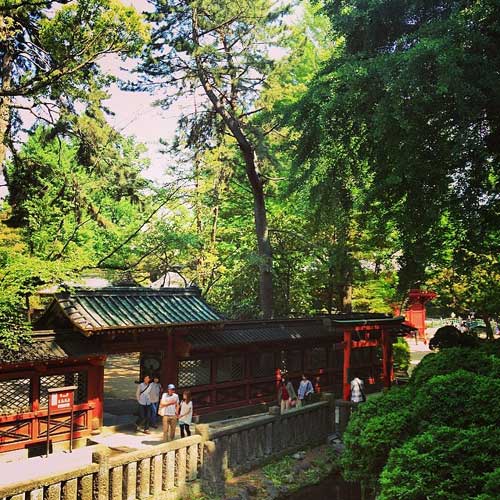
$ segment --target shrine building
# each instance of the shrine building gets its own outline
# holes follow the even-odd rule
[[[49,306],[35,322],[32,343],[23,346],[19,352],[0,362],[0,452],[18,450],[31,451],[43,445],[47,431],[47,410],[49,389],[68,385],[75,386],[74,439],[82,439],[100,431],[103,424],[104,404],[104,374],[106,357],[113,354],[140,353],[140,369],[130,375],[131,395],[134,391],[133,383],[145,374],[158,374],[163,385],[174,383],[180,392],[188,388],[192,394],[195,412],[202,418],[219,413],[276,402],[277,384],[284,372],[297,386],[302,373],[306,373],[318,392],[332,392],[339,398],[348,399],[351,379],[357,376],[363,379],[368,393],[390,386],[393,377],[392,342],[408,331],[403,318],[382,314],[359,313],[346,315],[328,315],[309,318],[236,321],[225,318],[205,302],[197,288],[169,288],[113,287],[97,289],[74,289],[55,294]],[[69,440],[70,414],[61,412],[50,419],[50,434],[53,445]]]

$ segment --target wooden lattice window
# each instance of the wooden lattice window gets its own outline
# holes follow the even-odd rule
[[[269,377],[274,375],[276,370],[275,361],[275,356],[274,352],[263,352],[257,354],[253,357],[251,365],[252,373],[253,377],[257,378],[262,377]]]
[[[210,383],[211,363],[210,359],[196,359],[192,360],[183,360],[178,363],[178,383],[179,387],[188,387],[206,385]]]
[[[305,355],[305,364],[307,370],[316,370],[321,368],[325,368],[327,364],[326,348],[322,347],[316,347],[311,349],[306,350]]]
[[[18,379],[4,380],[0,381],[0,414],[3,415],[15,414],[24,412],[28,412],[31,410],[30,397],[30,384],[31,382],[29,378],[20,378]]]
[[[285,368],[288,373],[296,373],[302,371],[302,351],[298,350],[292,350],[288,351],[285,351]]]
[[[351,367],[362,366],[370,366],[372,363],[372,348],[356,348],[351,351],[351,355],[350,362]]]
[[[244,357],[240,355],[241,356],[227,356],[217,359],[217,366],[216,379],[217,383],[241,380],[244,376]]]
[[[330,351],[329,362],[329,366],[332,368],[339,370],[343,368],[343,363],[344,353],[343,348],[341,345],[340,347],[334,346],[332,350]]]
[[[48,405],[48,389],[69,386],[76,386],[74,401],[75,404],[81,404],[87,402],[87,372],[71,372],[73,373],[57,374],[44,376],[40,377],[40,395],[39,400],[40,408],[46,408]]]

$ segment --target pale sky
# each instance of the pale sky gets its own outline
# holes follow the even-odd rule
[[[148,178],[161,183],[167,164],[171,159],[159,152],[160,146],[159,139],[168,141],[173,139],[178,119],[182,113],[182,109],[190,103],[177,103],[168,110],[163,110],[152,105],[158,97],[145,92],[128,92],[120,90],[116,84],[110,88],[111,98],[104,104],[116,115],[109,118],[110,124],[125,135],[135,136],[138,141],[145,144],[147,148],[146,156],[151,160],[151,166],[145,174]],[[132,69],[136,64],[133,60],[125,64],[117,57],[105,57],[100,64],[105,71],[122,78],[127,79],[127,71],[120,71],[125,65],[127,69]],[[121,0],[123,4],[133,6],[138,12],[151,11],[153,7],[145,0]]]

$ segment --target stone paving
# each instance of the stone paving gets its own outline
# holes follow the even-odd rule
[[[129,353],[131,354],[109,355],[106,362],[104,372],[104,425],[109,426],[121,425],[133,422],[137,404],[135,399],[136,383],[139,378],[139,353]]]
[[[427,344],[420,340],[416,343],[415,339],[406,339],[407,342],[410,348],[411,360],[410,362],[413,368],[419,363],[424,356],[432,352],[429,348],[429,342],[432,338],[437,329],[437,328],[426,328],[427,340]]]
[[[92,463],[93,447],[85,447],[73,451],[72,453],[66,452],[59,452],[49,455],[49,457],[36,457],[4,463],[0,463],[0,488],[8,486],[17,483],[34,480],[48,475],[69,472],[76,468]]]

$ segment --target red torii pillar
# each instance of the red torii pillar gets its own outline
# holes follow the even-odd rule
[[[390,333],[382,329],[379,342],[382,348],[382,371],[384,388],[390,388],[394,377],[393,368],[393,359],[392,338]],[[352,330],[344,330],[344,339],[343,382],[343,399],[347,401],[350,399],[350,383],[352,378],[351,369],[351,354],[353,346],[352,335]]]
[[[431,291],[424,291],[417,289],[412,289],[409,293],[409,306],[406,311],[405,316],[406,320],[414,327],[418,330],[418,337],[426,343],[427,341],[425,333],[426,325],[425,326],[426,316],[426,309],[425,304],[436,297],[436,293]]]
[[[381,337],[382,349],[382,366],[383,382],[384,388],[390,388],[392,381],[394,377],[393,358],[392,339],[390,333],[382,329]]]
[[[343,397],[347,402],[350,398],[350,363],[352,344],[352,334],[350,330],[344,330],[344,347],[343,370]]]

